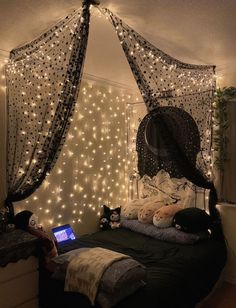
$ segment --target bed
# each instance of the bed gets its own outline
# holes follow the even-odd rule
[[[183,112],[179,108],[161,107],[146,115],[140,124],[137,136],[138,170],[141,177],[139,195],[143,201],[154,196],[166,205],[179,204],[185,208],[192,207],[208,208],[214,227],[211,236],[193,243],[184,244],[179,242],[164,241],[139,232],[126,227],[98,232],[80,237],[76,242],[72,249],[87,247],[101,247],[128,255],[145,266],[147,271],[146,284],[119,302],[115,307],[120,308],[142,307],[153,308],[192,308],[209,294],[218,280],[226,261],[226,247],[221,227],[220,218],[216,208],[217,197],[214,185],[196,167],[196,157],[200,150],[200,136],[198,132],[193,136],[194,127],[188,126],[191,139],[186,134],[187,130],[183,128],[184,134],[176,134],[176,140],[172,140],[176,133],[176,126],[182,118],[183,126],[192,122],[181,116]],[[87,308],[92,307],[88,299],[84,295],[73,292],[64,292],[64,280],[57,279],[41,268],[40,273],[40,291],[39,296],[41,308],[60,307],[73,307]],[[147,130],[146,127],[150,119],[160,126],[153,135],[153,130]],[[59,254],[69,251],[72,247],[68,246],[59,250]],[[204,194],[208,189],[208,195]],[[96,303],[94,307],[100,307]],[[190,139],[195,142],[189,143]],[[208,206],[205,205],[208,199]],[[156,142],[158,137],[160,142]]]
[[[121,308],[132,307],[187,308],[193,307],[207,296],[214,286],[220,275],[226,261],[226,249],[224,241],[219,241],[210,239],[198,242],[192,245],[186,245],[171,243],[154,239],[148,236],[124,228],[114,229],[115,230],[100,231],[93,234],[81,236],[76,243],[77,247],[97,247],[97,246],[109,249],[128,255],[147,267],[147,282],[146,286],[140,289],[120,302],[114,307]],[[41,308],[58,307],[79,307],[83,308],[92,307],[88,299],[83,295],[77,293],[63,292],[64,285],[63,281],[52,279],[51,274],[42,268],[40,270],[40,288],[39,297]],[[63,254],[71,249],[69,245],[58,251]],[[97,304],[93,307],[100,307]],[[73,249],[76,248],[73,243]]]

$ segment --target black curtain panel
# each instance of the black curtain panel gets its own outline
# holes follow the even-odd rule
[[[41,184],[53,167],[57,159],[66,137],[72,118],[74,108],[78,95],[86,51],[89,29],[90,12],[89,7],[91,1],[85,1],[81,10],[76,10],[32,42],[11,51],[10,60],[6,68],[7,90],[8,118],[7,172],[8,195],[6,201],[6,205],[12,218],[14,214],[12,202],[23,200],[33,193]]]
[[[138,33],[107,9],[101,10],[114,27],[120,42],[143,98],[148,111],[154,110],[157,106],[168,106],[177,107],[184,110],[189,113],[196,123],[199,131],[201,144],[196,163],[201,170],[210,177],[212,173],[212,118],[215,87],[215,67],[210,65],[195,65],[182,62],[174,58],[157,48],[149,42]]]
[[[222,235],[220,217],[216,209],[217,195],[216,190],[212,181],[212,152],[213,106],[215,90],[215,67],[211,65],[195,65],[182,62],[170,56],[154,46],[129,26],[107,9],[102,9],[104,14],[114,27],[128,61],[149,113],[140,124],[137,137],[138,171],[141,177],[145,175],[153,177],[162,169],[168,172],[171,177],[185,177],[194,184],[205,189],[210,189],[209,202],[209,211],[215,222],[214,237]]]

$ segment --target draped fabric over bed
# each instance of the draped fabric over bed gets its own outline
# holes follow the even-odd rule
[[[12,216],[13,212],[12,202],[23,200],[33,193],[41,184],[54,165],[57,159],[66,137],[72,117],[75,104],[77,100],[80,85],[88,38],[90,14],[88,2],[84,2],[83,9],[75,11],[59,22],[49,30],[28,44],[11,51],[9,63],[6,68],[8,115],[7,180],[8,192],[6,203]]]
[[[76,10],[51,29],[32,42],[12,51],[10,59],[6,72],[7,79],[8,125],[8,193],[6,204],[26,198],[36,190],[53,167],[63,144],[68,130],[79,89],[88,38],[90,14],[89,10],[90,4],[96,4],[96,0],[84,0],[82,12]],[[101,9],[105,16],[114,26],[149,113],[140,125],[137,137],[138,167],[141,177],[145,174],[152,176],[162,169],[168,171],[171,176],[180,177],[184,176],[196,185],[210,190],[209,208],[219,234],[221,230],[219,216],[215,207],[217,200],[216,190],[210,178],[212,173],[212,106],[215,88],[214,66],[206,65],[195,65],[184,63],[173,58],[154,46],[107,9]]]
[[[215,67],[210,65],[196,65],[184,63],[168,55],[154,46],[107,9],[101,10],[114,26],[118,37],[140,90],[149,113],[140,124],[137,135],[138,169],[140,176],[147,175],[154,176],[162,169],[166,170],[171,176],[179,178],[183,176],[197,186],[210,190],[209,199],[209,211],[215,222],[215,227],[213,231],[213,236],[222,237],[220,217],[216,209],[217,195],[213,182],[210,180],[212,176],[212,134],[213,124],[212,119],[215,88]]]

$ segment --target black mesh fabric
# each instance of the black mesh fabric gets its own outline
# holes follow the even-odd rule
[[[210,178],[212,174],[212,104],[214,100],[215,84],[215,67],[211,65],[195,65],[182,62],[172,57],[156,47],[149,42],[117,16],[107,9],[101,10],[114,27],[135,79],[139,88],[148,111],[154,110],[157,106],[169,106],[181,108],[191,115],[197,125],[199,131],[201,144],[199,154],[197,158],[197,166]]]
[[[176,161],[175,156],[179,154],[180,149],[185,155],[190,164],[195,165],[196,163],[197,155],[200,151],[200,135],[196,124],[191,116],[183,110],[175,107],[159,107],[147,114],[141,122],[137,134],[137,144],[136,149],[138,153],[138,169],[141,177],[146,174],[152,177],[156,175],[159,170],[163,169],[169,173],[173,177],[179,178],[183,177],[183,172]],[[175,144],[170,139],[169,133],[174,140]],[[167,131],[163,125],[165,125],[168,129],[168,133]]]
[[[182,62],[172,57],[156,47],[107,9],[102,9],[104,14],[114,27],[120,42],[149,113],[143,120],[139,126],[137,140],[138,164],[138,172],[142,175],[155,176],[160,169],[164,169],[173,177],[185,177],[194,184],[205,189],[210,189],[209,200],[209,211],[215,222],[213,233],[215,237],[222,237],[222,231],[219,214],[216,209],[217,195],[214,185],[210,180],[212,176],[212,149],[213,107],[215,88],[215,67],[210,65],[195,65]]]
[[[64,142],[69,128],[78,94],[80,85],[88,38],[90,14],[89,7],[89,1],[84,1],[82,10],[76,10],[32,42],[11,51],[10,60],[6,68],[8,115],[7,175],[8,193],[6,203],[12,217],[13,213],[12,202],[25,199],[37,189],[54,166]]]

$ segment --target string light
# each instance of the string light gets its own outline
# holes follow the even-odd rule
[[[58,225],[70,222],[75,227],[79,224],[87,224],[83,217],[89,211],[96,214],[95,221],[101,213],[101,205],[106,204],[113,207],[121,205],[127,200],[128,194],[128,172],[127,161],[129,164],[132,159],[126,160],[129,153],[127,139],[127,105],[131,106],[133,102],[137,100],[137,97],[116,88],[107,87],[98,83],[93,83],[91,88],[91,82],[83,81],[77,105],[76,106],[73,120],[65,143],[59,158],[52,172],[45,180],[40,188],[31,197],[24,201],[17,203],[15,207],[31,209],[39,218],[39,222],[47,228],[52,225]],[[42,204],[43,211],[38,209],[38,204]],[[89,101],[89,108],[86,107]]]

